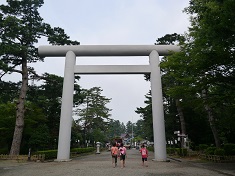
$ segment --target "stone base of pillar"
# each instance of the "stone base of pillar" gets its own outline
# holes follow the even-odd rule
[[[58,162],[68,162],[73,160],[71,159],[56,159],[53,161]]]

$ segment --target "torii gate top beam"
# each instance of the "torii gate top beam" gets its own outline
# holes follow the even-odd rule
[[[73,45],[57,46],[45,45],[43,46],[39,46],[38,51],[40,56],[43,57],[64,57],[68,51],[73,51],[76,56],[89,56],[87,57],[96,56],[149,56],[150,53],[154,50],[156,50],[160,56],[162,56],[169,55],[171,51],[173,52],[177,52],[181,51],[179,46],[171,45]]]

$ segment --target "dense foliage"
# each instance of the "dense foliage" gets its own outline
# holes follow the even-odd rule
[[[14,136],[12,142],[10,154],[15,155],[19,154],[25,123],[26,104],[27,100],[28,82],[30,77],[37,78],[42,78],[35,72],[34,68],[30,67],[28,63],[34,63],[40,61],[44,59],[39,57],[35,44],[39,41],[40,38],[45,37],[50,44],[64,45],[66,44],[68,45],[79,44],[79,42],[69,40],[69,36],[65,34],[64,30],[58,27],[53,28],[48,24],[44,22],[38,11],[38,10],[43,4],[43,0],[33,0],[35,1],[25,0],[20,1],[14,0],[6,0],[7,4],[0,5],[0,67],[1,73],[0,78],[7,74],[17,73],[21,75],[21,81],[19,84],[19,91],[18,98],[16,104],[16,116],[15,121]]]
[[[202,143],[219,147],[223,144],[228,143],[235,143],[235,117],[234,113],[235,109],[235,76],[234,72],[235,64],[235,10],[235,4],[233,0],[226,0],[222,1],[216,0],[191,0],[189,6],[184,11],[190,15],[191,26],[188,34],[181,35],[177,34],[168,34],[161,38],[157,39],[156,44],[176,44],[181,46],[181,52],[175,53],[170,56],[162,58],[161,63],[165,118],[166,122],[166,134],[167,140],[174,142],[178,138],[173,131],[179,131],[189,137],[192,147]],[[146,107],[150,106],[152,102],[146,102],[147,106],[143,108],[137,108],[137,112],[141,114],[145,122],[146,128],[152,126],[149,122],[151,118],[151,110]],[[149,80],[149,75],[146,75],[146,79]]]

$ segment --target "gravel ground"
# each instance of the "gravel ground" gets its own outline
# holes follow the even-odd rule
[[[132,149],[127,151],[126,168],[120,168],[120,162],[118,162],[118,166],[115,168],[112,167],[110,152],[105,151],[100,154],[93,154],[76,158],[69,162],[26,162],[6,161],[0,160],[0,176],[76,176],[121,176],[119,175],[128,176],[153,176],[157,175],[168,176],[220,176],[224,175],[231,176],[235,176],[235,163],[215,163],[201,162],[193,160],[186,160],[184,159],[180,162],[176,160],[170,160],[170,162],[160,162],[152,161],[153,157],[153,153],[150,152],[150,155],[148,159],[148,167],[143,167],[141,164],[141,157],[138,150]]]

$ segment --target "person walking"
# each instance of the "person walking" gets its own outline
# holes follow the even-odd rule
[[[144,144],[142,144],[140,151],[142,158],[142,166],[144,166],[148,167],[147,162],[148,155],[148,151]]]
[[[115,144],[114,142],[111,148],[112,163],[112,164],[114,168],[118,165],[117,164],[118,150],[118,148],[116,146],[116,142]]]
[[[125,162],[126,156],[127,152],[126,154],[126,148],[123,144],[122,142],[120,145],[119,151],[120,155],[121,168],[125,167]]]

